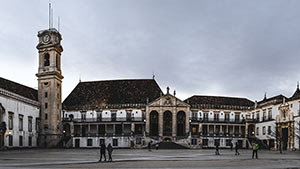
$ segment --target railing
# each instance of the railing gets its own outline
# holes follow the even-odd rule
[[[262,122],[270,121],[275,120],[271,117],[263,117]]]
[[[192,122],[197,122],[208,123],[212,122],[210,123],[244,123],[247,121],[244,119],[221,119],[207,118],[203,118],[205,119],[201,118],[193,117],[191,119]]]
[[[136,136],[140,136],[143,134],[133,134],[133,136],[130,132],[116,133],[108,132],[106,133],[84,133],[86,134],[80,133],[75,133],[74,136],[77,137],[125,137]]]
[[[225,133],[219,132],[221,133],[199,133],[200,136],[215,137],[240,137],[244,138],[245,136],[245,134],[243,133]]]
[[[77,122],[140,122],[144,121],[144,117],[134,117],[128,118],[124,117],[126,118],[83,118],[85,119],[79,118],[73,118],[75,119],[67,118],[63,118],[63,121],[66,122],[72,122],[70,121]]]

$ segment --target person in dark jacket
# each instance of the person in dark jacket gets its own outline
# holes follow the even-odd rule
[[[148,143],[148,151],[151,151],[151,148],[152,144],[151,146],[152,141]]]
[[[219,143],[215,143],[217,144],[214,146],[216,146],[216,150],[215,154],[218,155],[220,155],[219,150]]]
[[[99,162],[103,161],[102,160],[102,156],[104,156],[104,161],[106,161],[106,146],[103,142],[100,146],[100,158]]]
[[[112,154],[113,148],[110,143],[109,143],[107,147],[107,151],[109,156],[109,160],[107,161],[112,161]]]
[[[239,146],[238,142],[236,142],[235,147],[235,155],[240,155],[239,151],[238,150]]]
[[[230,143],[230,149],[232,152],[233,149],[233,145],[231,141]]]

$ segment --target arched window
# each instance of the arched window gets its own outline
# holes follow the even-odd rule
[[[60,56],[56,55],[56,65],[57,69],[61,69],[60,68],[59,62],[60,64],[59,60],[59,57]]]
[[[47,52],[44,56],[44,66],[50,66],[50,56]]]

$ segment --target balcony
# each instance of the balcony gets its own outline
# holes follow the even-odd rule
[[[128,118],[124,117],[126,118],[84,118],[86,119],[78,118],[71,119],[69,118],[63,118],[63,122],[72,122],[70,121],[77,122],[82,122],[80,123],[85,122],[85,123],[98,122],[142,122],[144,121],[144,117],[134,117]]]
[[[202,118],[192,117],[191,120],[193,122],[208,123],[238,123],[242,124],[247,122],[246,121],[245,119],[221,119],[205,118],[204,119]]]

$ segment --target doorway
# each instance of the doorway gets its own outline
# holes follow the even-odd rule
[[[80,139],[75,139],[75,148],[80,148]]]
[[[181,111],[179,113],[178,111],[177,118],[177,136],[185,136],[185,112]]]
[[[287,150],[288,146],[288,128],[282,128],[282,141],[283,145],[281,146],[283,146],[283,150]]]

